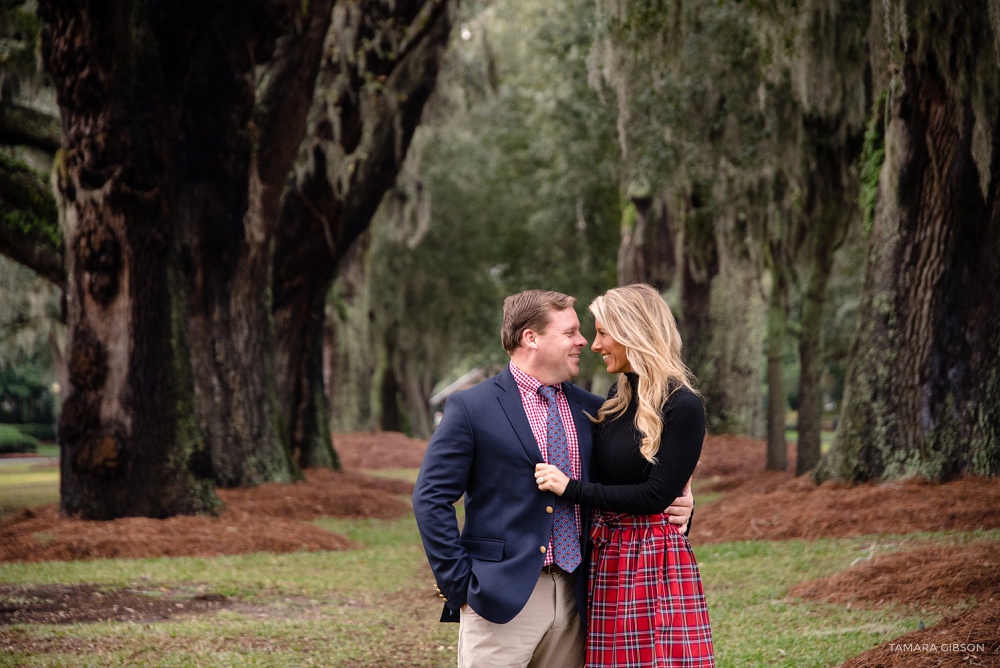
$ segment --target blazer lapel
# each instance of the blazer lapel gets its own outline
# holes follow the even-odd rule
[[[499,389],[497,398],[505,414],[528,456],[535,463],[542,463],[542,459],[540,447],[535,438],[526,414],[517,385],[509,368],[505,368],[496,378],[496,383]]]

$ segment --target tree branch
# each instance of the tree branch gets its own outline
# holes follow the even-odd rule
[[[325,41],[331,22],[334,0],[314,0],[307,4],[306,12],[297,17],[294,28],[278,42],[274,56],[267,66],[259,92],[259,104],[254,118],[260,133],[262,147],[260,165],[261,178],[266,183],[274,187],[280,195],[305,132],[308,113],[313,99]]]
[[[65,287],[66,277],[63,259],[63,244],[54,196],[45,181],[26,166],[0,154],[0,240],[0,252],[37,273],[61,288]]]
[[[0,144],[28,146],[46,151],[54,154],[61,146],[61,124],[59,118],[27,107],[6,101],[0,104]]]

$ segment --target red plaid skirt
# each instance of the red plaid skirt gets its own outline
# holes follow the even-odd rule
[[[662,515],[640,516],[599,512],[594,512],[594,524],[591,533],[593,552],[588,612],[589,616],[586,662],[587,668],[666,667],[707,668],[715,666],[711,628],[699,570],[688,539]]]

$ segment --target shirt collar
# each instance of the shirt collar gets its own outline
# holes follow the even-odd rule
[[[522,371],[511,361],[509,365],[510,370],[514,378],[516,383],[521,390],[530,394],[537,394],[539,389],[544,384],[532,376]],[[562,390],[561,383],[552,386],[556,388],[557,392]]]

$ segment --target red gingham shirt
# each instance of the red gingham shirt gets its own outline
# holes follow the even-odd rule
[[[518,387],[523,405],[534,436],[540,449],[543,460],[548,462],[547,443],[547,401],[537,392],[543,383],[518,369],[511,361],[509,367]],[[556,398],[566,435],[573,479],[580,479],[582,468],[580,458],[578,438],[575,425],[567,398],[560,385],[556,385]],[[553,564],[554,556],[552,542],[550,538],[543,566]],[[580,506],[573,504],[577,534],[580,530]]]

